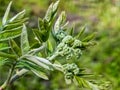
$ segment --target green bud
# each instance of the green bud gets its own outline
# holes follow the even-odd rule
[[[82,51],[79,49],[74,49],[74,53],[76,58],[80,58],[81,54],[82,56]]]
[[[64,46],[66,45],[64,43],[60,43],[57,47],[57,51],[62,51]]]
[[[66,33],[64,31],[60,30],[55,34],[56,39],[58,40],[62,40],[66,35]]]
[[[80,68],[79,70],[78,66],[74,63],[70,64],[67,64],[63,65],[64,71],[64,72],[66,79],[73,79],[73,76],[79,74],[80,72]]]
[[[73,78],[73,74],[71,73],[67,73],[65,76],[66,79],[72,79]]]
[[[74,69],[78,68],[76,64],[74,63],[71,64],[71,65],[73,69],[74,71]]]
[[[73,56],[73,54],[71,52],[70,54],[66,56],[67,61],[68,60],[72,58]]]
[[[72,51],[72,49],[66,45],[63,47],[63,55],[67,55],[71,53]]]
[[[68,35],[61,41],[67,44],[71,44],[74,40],[72,36]]]
[[[73,71],[74,73],[74,75],[76,75],[80,73],[80,72],[79,68],[77,68]]]
[[[73,47],[73,48],[77,48],[82,46],[82,42],[79,40],[74,40]]]

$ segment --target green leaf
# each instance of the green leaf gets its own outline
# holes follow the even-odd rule
[[[45,15],[44,19],[48,22],[49,22],[53,19],[56,14],[57,8],[58,10],[59,0],[54,3],[55,4],[52,3],[49,7]]]
[[[43,42],[47,41],[49,36],[49,32],[48,32],[45,30],[39,31],[41,30],[35,29],[33,29],[33,32],[35,36],[36,36],[40,43]]]
[[[11,65],[13,65],[15,59],[11,58],[0,57],[0,67],[3,66],[11,67]]]
[[[43,42],[42,37],[40,36],[42,36],[39,30],[37,29],[33,29],[33,32],[35,36],[36,36],[38,41],[39,41],[39,43]]]
[[[40,17],[38,20],[38,26],[39,30],[45,30],[44,23],[42,19]]]
[[[11,24],[22,23],[22,24],[28,20],[29,18],[28,17],[24,17],[24,18],[14,20],[14,21],[8,23]]]
[[[49,24],[45,19],[44,21],[40,19],[39,20],[39,29],[38,33],[42,41],[40,42],[44,42],[48,40],[50,30],[51,30],[49,26]],[[36,34],[37,36],[37,33]]]
[[[21,27],[13,29],[10,30],[7,30],[0,32],[0,41],[10,40],[9,39],[11,38],[12,39],[17,37],[20,36],[21,32]]]
[[[70,30],[69,35],[73,36],[74,32],[74,28],[72,27]]]
[[[87,81],[92,90],[102,90],[100,89],[99,88],[97,85],[90,83],[92,82]]]
[[[25,25],[23,23],[23,27],[21,35],[21,47],[22,55],[26,54],[29,50],[30,48],[29,44],[28,39],[27,29]]]
[[[63,30],[67,30],[67,25],[69,24],[68,20],[66,23],[61,26],[62,31]]]
[[[48,80],[48,78],[45,73],[45,70],[38,66],[38,65],[31,62],[27,60],[20,60],[20,61],[17,65],[17,67],[23,68],[31,71],[36,75],[41,78],[46,79],[44,80]]]
[[[9,42],[12,50],[17,56],[21,56],[21,52],[20,48],[17,44],[13,39],[9,39],[11,40]]]
[[[46,31],[46,32],[50,31],[49,23],[45,20],[42,20],[40,17],[38,20],[38,27],[40,31]]]
[[[11,22],[17,19],[19,19],[23,18],[23,17],[25,14],[25,10],[24,10],[20,12],[19,13],[9,20],[9,22]]]
[[[22,24],[21,23],[18,23],[14,24],[8,24],[3,27],[4,32],[6,30],[15,29],[19,27],[22,27]]]
[[[28,60],[24,58],[25,59],[21,59],[17,64],[16,67],[19,68],[24,68],[30,70],[32,69],[30,68],[34,68],[34,69],[42,71],[42,72],[45,71],[43,68],[39,67],[39,65],[35,64],[35,63]]]
[[[54,69],[53,68],[53,67],[52,63],[45,59],[46,58],[41,58],[36,56],[26,55],[25,58],[31,61],[32,62],[33,62],[38,65],[42,67],[43,68],[50,70]]]
[[[82,28],[78,34],[75,38],[78,39],[80,39],[81,36],[84,32],[86,28],[85,26],[83,27]]]
[[[59,29],[60,31],[62,24],[63,26],[66,20],[66,16],[64,11],[63,11],[58,18],[54,26],[54,30],[56,34],[58,31]]]
[[[23,18],[25,19],[16,20],[10,23],[9,23],[2,28],[3,30],[16,28],[23,26],[23,22],[24,23],[29,19],[27,18]]]
[[[47,43],[47,49],[49,52],[53,52],[53,48],[52,44],[50,40],[48,40]]]
[[[47,80],[48,80],[48,77],[44,72],[38,71],[35,69],[31,69],[32,72],[39,77],[44,79]]]
[[[5,50],[10,48],[8,45],[8,43],[2,42],[0,42],[0,51]]]
[[[30,49],[39,48],[41,44],[41,42],[40,44],[38,40],[36,40],[36,37],[33,32],[31,28],[27,28],[28,36],[29,43],[30,47]]]
[[[44,29],[42,29],[48,31],[46,32],[50,31],[49,23],[48,23],[45,19],[43,23]]]
[[[74,78],[75,78],[77,82],[75,82],[79,84],[77,85],[82,88],[91,88],[88,82],[84,79],[77,76],[74,76]]]
[[[52,10],[53,2],[49,7],[45,15],[44,19],[48,21],[49,22],[51,18],[52,14]]]
[[[52,10],[54,14],[56,11],[57,11],[60,0],[59,0],[55,2],[53,6],[53,10]]]
[[[11,54],[3,52],[0,51],[0,57],[11,58],[12,59],[16,59],[16,55]]]
[[[49,31],[43,30],[45,31],[40,31],[40,34],[43,42],[46,42],[48,40],[49,36]]]
[[[10,8],[11,8],[12,1],[11,1],[8,6],[4,15],[3,19],[2,20],[2,24],[5,25],[7,21],[9,12],[10,12]]]
[[[0,67],[4,65],[8,62],[8,60],[2,57],[2,59],[0,56]]]
[[[86,42],[87,42],[91,40],[95,37],[96,33],[94,33],[88,36],[81,41]]]

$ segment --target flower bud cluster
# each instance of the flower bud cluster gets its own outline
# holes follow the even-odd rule
[[[66,33],[64,31],[60,30],[55,34],[56,39],[61,41],[66,35]]]
[[[56,49],[56,53],[60,55],[61,56],[66,56],[66,59],[70,59],[74,57],[75,58],[80,58],[80,57],[82,53],[81,49],[79,48],[82,46],[82,42],[81,41],[76,39],[69,35],[66,36],[62,39],[60,45],[59,43]]]
[[[74,63],[70,64],[67,64],[63,65],[65,77],[67,79],[73,79],[74,75],[78,75],[80,72],[80,68],[79,70],[78,66]]]

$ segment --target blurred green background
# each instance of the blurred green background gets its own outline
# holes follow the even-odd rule
[[[112,84],[112,90],[120,90],[120,56],[120,6],[120,0],[61,0],[59,7],[59,13],[62,11],[66,11],[67,16],[67,20],[70,22],[68,27],[74,26],[76,34],[79,30],[81,26],[86,25],[86,34],[93,33],[91,32],[95,32],[97,33],[95,39],[97,43],[97,45],[86,50],[81,57],[77,62],[78,63],[80,67],[84,67],[86,68],[88,72],[94,73],[99,80],[101,78],[110,81]],[[59,73],[55,71],[49,74],[50,80],[48,81],[43,80],[34,76],[30,73],[26,75],[17,81],[12,85],[10,90],[79,90],[79,88],[73,85],[66,85],[62,73]],[[43,17],[50,3],[55,1],[57,0],[13,0],[13,3],[11,11],[11,16],[25,9],[27,10],[26,16],[30,17],[29,22],[29,26],[32,27],[36,27],[37,25],[37,18],[39,17]],[[10,0],[0,0],[0,21],[4,13],[4,12]],[[1,85],[6,78],[6,76],[8,68],[2,67],[0,67],[0,83]]]

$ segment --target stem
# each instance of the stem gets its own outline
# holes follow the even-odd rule
[[[10,84],[12,84],[15,80],[19,78],[27,72],[29,71],[25,69],[20,70],[18,73],[17,73],[11,77]]]
[[[2,90],[4,90],[9,84],[11,78],[14,71],[15,64],[14,66],[13,64],[9,72],[7,79],[0,88]]]
[[[39,52],[46,47],[45,46],[45,45],[42,46],[36,49],[34,49],[28,52],[28,54],[34,54]]]
[[[59,54],[54,54],[50,57],[48,57],[49,61],[53,61],[58,55]]]

